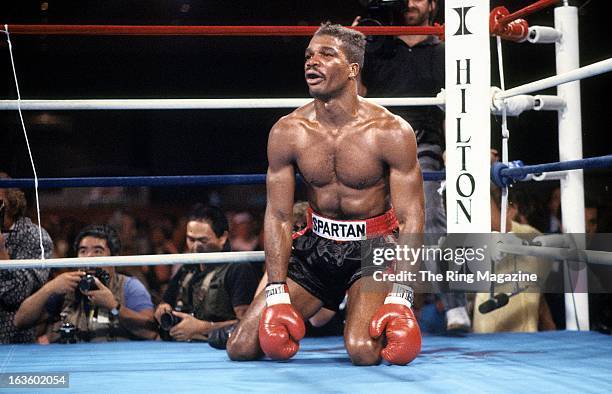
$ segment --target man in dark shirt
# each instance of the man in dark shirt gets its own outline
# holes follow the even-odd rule
[[[210,334],[218,335],[219,331],[232,325],[243,316],[253,298],[257,285],[257,279],[253,268],[248,264],[230,264],[218,265],[190,264],[180,268],[170,281],[162,302],[158,307],[155,314],[156,320],[162,324],[162,315],[169,312],[181,320],[167,331],[174,340],[185,341],[196,339],[206,339]],[[197,204],[188,217],[186,242],[189,253],[199,253],[229,251],[228,232],[228,223],[224,214],[217,208],[204,206]]]
[[[375,40],[366,47],[366,54],[360,89],[360,95],[374,97],[434,97],[445,87],[445,54],[444,45],[438,37],[425,35],[406,35]],[[440,108],[432,106],[407,107],[389,108],[392,112],[402,117],[410,123],[417,137],[417,153],[421,171],[437,171],[443,169],[444,135],[444,113]],[[431,234],[446,234],[446,217],[440,182],[424,182],[425,206],[425,232]],[[403,23],[407,26],[427,26],[432,24],[437,10],[437,0],[407,0],[403,12]],[[446,310],[448,328],[452,330],[469,330],[470,321],[465,308],[466,303],[465,296],[460,294],[440,294]]]

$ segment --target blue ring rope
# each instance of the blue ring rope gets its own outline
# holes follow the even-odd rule
[[[239,175],[208,175],[186,176],[146,176],[124,177],[85,177],[63,178],[39,178],[39,185],[40,189],[73,187],[104,187],[121,186],[130,187],[153,186],[220,186],[265,184],[265,174],[241,174]],[[605,156],[560,162],[531,165],[518,164],[512,168],[502,163],[496,163],[491,170],[491,179],[497,185],[503,187],[523,178],[529,174],[535,174],[548,172],[581,169],[612,168],[612,155]],[[0,188],[34,188],[34,178],[21,178],[19,179],[0,179]],[[439,181],[445,179],[445,171],[423,171],[423,177],[425,181]]]
[[[504,187],[531,174],[535,174],[559,171],[564,171],[580,169],[591,169],[612,168],[612,155],[574,160],[533,165],[523,165],[519,162],[513,162],[511,166],[503,163],[495,163],[491,170],[491,179],[497,186]]]
[[[108,187],[121,186],[130,187],[153,186],[213,186],[246,185],[265,184],[266,174],[242,174],[240,175],[208,175],[186,176],[145,176],[123,177],[107,177],[41,178],[38,179],[40,189],[59,188],[71,187],[75,188],[82,187]],[[21,178],[19,179],[0,179],[0,188],[34,188],[34,179],[30,178]],[[424,171],[423,176],[425,181],[437,181],[442,180],[446,177],[444,171]]]

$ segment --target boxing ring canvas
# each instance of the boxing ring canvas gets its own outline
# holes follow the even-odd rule
[[[307,338],[302,341],[300,352],[288,362],[269,361],[237,362],[229,361],[224,351],[212,349],[206,343],[128,342],[63,345],[0,345],[0,372],[69,372],[69,389],[0,389],[0,392],[101,392],[149,393],[154,392],[379,392],[463,392],[480,393],[555,392],[612,393],[612,339],[608,336],[592,332],[555,331],[531,334],[472,334],[462,337],[424,336],[422,354],[408,366],[381,365],[372,367],[355,367],[349,361],[341,337]]]

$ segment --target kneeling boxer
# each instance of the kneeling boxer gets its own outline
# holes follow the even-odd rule
[[[279,120],[271,130],[268,143],[267,204],[264,224],[266,264],[268,283],[264,292],[258,294],[230,338],[227,348],[229,357],[234,360],[251,360],[266,355],[274,359],[287,360],[299,350],[298,341],[305,335],[304,321],[323,307],[336,310],[348,290],[345,344],[352,362],[357,365],[379,364],[382,356],[391,363],[403,365],[413,360],[421,350],[421,335],[411,309],[412,289],[404,284],[375,281],[368,269],[362,269],[362,248],[383,247],[385,237],[397,230],[400,235],[422,233],[424,218],[423,183],[417,159],[415,134],[409,124],[385,109],[358,96],[357,79],[363,63],[365,38],[360,32],[327,23],[314,34],[305,53],[305,76],[313,101]],[[292,242],[291,230],[296,170],[300,172],[305,182],[311,211],[307,230]]]

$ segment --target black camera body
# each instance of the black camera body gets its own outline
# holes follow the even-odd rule
[[[79,281],[78,287],[81,292],[86,292],[91,291],[98,290],[98,287],[95,282],[96,277],[106,286],[108,286],[110,279],[110,274],[106,271],[98,267],[93,274],[89,272]]]
[[[95,276],[91,274],[87,274],[83,277],[82,277],[78,285],[81,292],[85,292],[94,290],[98,290],[98,286],[95,283]]]
[[[403,25],[403,15],[408,9],[406,0],[362,0],[361,3],[366,7],[366,13],[359,23],[359,25],[372,26],[392,26]]]
[[[62,344],[73,344],[77,343],[78,337],[78,330],[72,323],[64,322],[58,330],[60,337],[59,342]]]
[[[179,317],[175,315],[171,312],[164,312],[160,317],[160,328],[165,331],[170,331],[172,327],[173,327],[178,324],[183,320]]]

